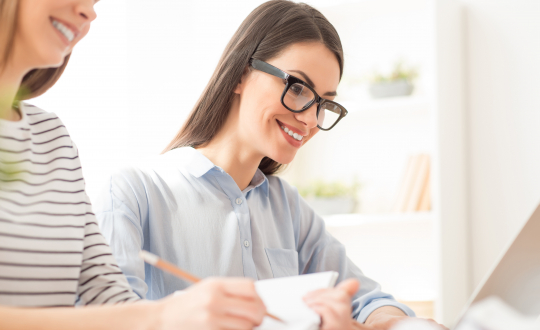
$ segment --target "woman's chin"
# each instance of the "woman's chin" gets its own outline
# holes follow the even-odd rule
[[[44,67],[57,68],[63,65],[65,60],[65,56],[67,56],[63,54],[60,56],[51,56],[51,58],[49,58],[47,62],[49,62]]]
[[[36,51],[37,56],[34,60],[36,67],[40,69],[49,68],[56,68],[62,66],[67,55],[67,53],[65,50],[55,49],[45,49]]]

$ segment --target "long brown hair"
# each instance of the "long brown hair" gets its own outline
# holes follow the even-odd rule
[[[13,49],[15,32],[17,27],[19,7],[19,0],[0,0],[0,72],[4,70],[10,59]],[[56,68],[36,69],[29,72],[24,77],[17,95],[17,100],[23,100],[33,98],[42,94],[55,84],[62,74],[68,62],[70,55],[66,56],[62,65]]]
[[[286,0],[272,0],[261,5],[251,12],[239,27],[226,47],[208,84],[185,122],[177,135],[163,152],[186,146],[196,147],[205,145],[216,135],[223,126],[229,113],[234,96],[234,91],[247,67],[252,57],[264,61],[268,60],[278,55],[290,45],[301,42],[321,42],[331,51],[335,54],[339,64],[341,77],[343,70],[343,52],[341,43],[338,33],[332,25],[318,10],[304,3],[296,3]],[[276,173],[283,165],[265,156],[258,167],[264,174],[269,175]]]

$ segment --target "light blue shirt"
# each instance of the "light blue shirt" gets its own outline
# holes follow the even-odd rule
[[[250,277],[256,280],[327,271],[338,271],[338,282],[348,278],[357,278],[362,285],[353,302],[353,316],[363,323],[374,309],[384,306],[394,306],[414,317],[414,312],[406,306],[395,301],[392,296],[381,291],[378,283],[367,277],[347,258],[344,246],[327,232],[323,221],[299,195],[296,189],[277,176],[266,176],[258,170],[247,188],[241,191],[231,176],[195,149],[187,147],[170,151],[153,159],[148,166],[120,170],[110,177],[104,193],[96,203],[95,209],[103,233],[108,240],[118,263],[136,293],[143,298],[155,300],[187,287],[189,283],[146,264],[137,255],[142,248],[151,252],[199,277],[220,276]]]

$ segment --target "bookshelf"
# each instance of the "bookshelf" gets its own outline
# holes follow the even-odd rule
[[[301,149],[294,161],[282,175],[293,184],[301,184],[316,179],[349,181],[356,177],[362,186],[359,195],[360,205],[354,214],[333,215],[324,217],[328,230],[344,243],[351,258],[370,276],[384,284],[383,289],[396,295],[401,300],[433,303],[435,320],[449,326],[454,322],[470,295],[467,237],[464,119],[462,72],[463,68],[462,57],[461,11],[458,0],[379,0],[375,1],[356,1],[321,9],[340,33],[346,54],[344,79],[338,92],[341,98],[335,99],[349,109],[349,115],[330,132],[320,132]],[[421,67],[412,96],[373,100],[368,97],[366,85],[354,83],[374,67],[383,67],[401,57]],[[394,205],[409,156],[420,153],[429,155],[431,164],[430,173],[432,207],[429,212],[394,213]]]

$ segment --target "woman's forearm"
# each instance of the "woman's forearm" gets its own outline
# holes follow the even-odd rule
[[[34,308],[0,307],[0,328],[4,330],[33,330],[37,329],[48,330],[91,330],[114,330],[146,330],[159,328],[159,312],[160,304],[140,302],[142,303],[127,304],[112,306],[93,306],[77,308]]]

